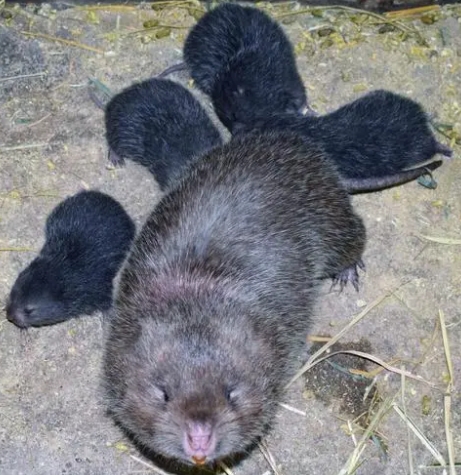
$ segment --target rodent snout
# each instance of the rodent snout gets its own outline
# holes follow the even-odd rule
[[[192,460],[197,465],[205,465],[207,458],[215,452],[216,444],[216,437],[212,426],[210,423],[193,421],[187,424],[183,439],[183,444],[185,452]]]
[[[15,306],[11,303],[8,303],[6,309],[6,316],[8,320],[20,328],[27,328],[29,325],[27,319],[28,315],[32,312],[27,307],[23,308]]]

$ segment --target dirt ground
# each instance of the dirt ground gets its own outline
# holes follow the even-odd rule
[[[350,356],[320,364],[296,381],[287,393],[286,404],[298,411],[281,407],[275,428],[266,441],[278,469],[275,473],[258,449],[231,471],[237,475],[335,475],[353,473],[363,475],[456,474],[439,466],[449,461],[445,421],[453,438],[454,460],[461,464],[461,147],[455,142],[461,135],[461,8],[449,7],[390,23],[382,18],[341,10],[320,10],[292,15],[288,4],[282,24],[295,45],[300,70],[314,110],[328,112],[371,89],[384,88],[404,94],[422,103],[451,139],[455,155],[433,174],[438,186],[435,190],[413,183],[379,193],[357,196],[353,200],[366,225],[369,239],[364,257],[367,266],[358,295],[351,287],[339,295],[326,282],[309,335],[334,335],[377,298],[388,295],[340,340],[342,348],[360,349],[426,380],[429,384],[386,371],[375,364]],[[184,8],[185,1],[174,8],[124,7],[103,10],[53,9],[47,6],[2,10],[0,24],[0,297],[3,305],[15,278],[42,246],[45,218],[59,201],[83,188],[96,188],[117,198],[140,225],[162,195],[149,172],[131,163],[118,170],[107,165],[103,115],[88,98],[88,78],[97,78],[115,91],[157,73],[180,60],[182,42],[200,7]],[[99,384],[103,329],[99,314],[50,327],[20,331],[6,320],[3,310],[0,325],[0,473],[5,475],[112,474],[159,473],[141,463],[146,462],[105,415]],[[347,472],[348,460],[364,429],[391,396],[395,404],[383,416],[365,444],[357,472]],[[441,328],[447,329],[453,369],[452,395],[446,390],[450,379]],[[411,428],[415,427],[434,446],[431,452]],[[397,413],[400,407],[413,422],[412,427]],[[191,88],[187,74],[174,78]],[[207,98],[192,89],[208,108]],[[425,237],[452,239],[441,243]],[[365,398],[374,374],[376,383]],[[347,370],[353,366],[359,371],[358,377]],[[450,144],[450,139],[439,134],[439,140]]]

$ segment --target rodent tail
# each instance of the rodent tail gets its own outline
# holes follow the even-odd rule
[[[88,91],[91,99],[95,104],[98,107],[103,110],[104,110],[107,103],[112,96],[110,89],[98,80],[90,78],[89,81],[89,87]]]
[[[183,62],[171,66],[166,69],[158,75],[155,77],[159,78],[163,78],[175,72],[183,71],[188,69],[186,64],[183,60]]]
[[[413,180],[425,174],[429,174],[433,171],[441,166],[443,162],[442,160],[436,160],[426,165],[413,169],[403,171],[395,174],[382,177],[362,178],[342,178],[341,183],[349,194],[378,191],[395,186],[400,185]]]

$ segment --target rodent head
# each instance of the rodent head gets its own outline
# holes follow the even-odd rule
[[[59,274],[55,273],[51,263],[39,257],[20,273],[11,291],[6,308],[7,319],[16,325],[21,328],[27,328],[31,326],[37,326],[50,324],[65,320],[68,312],[62,301],[63,291],[63,284]]]
[[[271,64],[265,64],[266,59],[258,52],[250,52],[229,66],[222,74],[211,94],[214,107],[219,118],[233,134],[235,129],[241,126],[250,126],[259,118],[275,114],[285,114],[302,115],[306,108],[307,100],[304,89],[298,83],[297,79],[288,75],[278,76]]]
[[[217,460],[244,452],[256,442],[267,430],[276,406],[273,376],[274,367],[268,346],[234,315],[223,315],[214,325],[205,309],[195,315],[177,307],[161,317],[142,317],[137,336],[129,343],[123,342],[123,331],[119,328],[117,337],[111,337],[105,363],[106,387],[110,411],[117,422],[129,432],[140,445],[158,454],[189,464],[212,464]]]

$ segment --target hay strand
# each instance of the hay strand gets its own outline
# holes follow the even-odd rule
[[[371,310],[377,306],[386,298],[391,294],[391,292],[387,292],[376,299],[354,318],[339,332],[333,337],[315,353],[311,356],[307,362],[295,375],[289,382],[286,386],[287,388],[292,384],[309,369],[316,364],[316,360],[349,331],[354,326],[368,314]]]
[[[107,53],[105,51],[73,40],[69,40],[45,34],[39,33],[34,33],[25,31],[21,31],[21,35],[22,34],[26,36],[38,38],[59,43],[93,52],[96,53],[103,54]]]
[[[28,74],[13,76],[0,78],[0,83],[12,80],[24,79],[47,76],[46,75],[48,74],[45,72],[41,72],[37,73]]]
[[[412,450],[411,437],[411,433],[410,429],[408,425],[406,425],[407,431],[407,450],[409,471],[409,475],[414,475],[413,457]],[[402,374],[401,381],[401,398],[402,410],[405,415],[407,415],[406,408],[405,400],[406,384],[405,376],[406,375]]]
[[[219,463],[218,461],[218,466],[223,470],[226,475],[234,475],[234,473],[224,462],[220,461]]]
[[[392,407],[396,413],[400,416],[407,426],[418,438],[434,457],[437,461],[442,467],[446,467],[446,462],[442,455],[435,447],[427,438],[410,417],[394,402],[392,405]]]
[[[289,411],[302,416],[304,417],[308,417],[307,416],[306,412],[305,412],[287,404],[283,403],[278,403],[281,407]]]
[[[361,464],[360,459],[366,447],[366,444],[372,434],[378,426],[384,417],[389,411],[392,406],[393,398],[386,398],[383,402],[365,430],[362,436],[355,447],[354,450],[349,457],[345,465],[340,471],[338,475],[353,475]]]
[[[431,382],[426,380],[419,375],[415,375],[406,370],[395,367],[385,362],[379,358],[373,355],[359,351],[353,350],[340,350],[327,355],[321,358],[316,360],[312,365],[313,366],[334,356],[340,354],[348,354],[360,357],[366,359],[375,363],[381,366],[387,370],[391,372],[399,374],[423,383],[433,388],[438,389],[437,385]]]
[[[433,236],[429,236],[425,235],[417,234],[417,237],[421,238],[421,239],[440,244],[449,245],[461,245],[461,239],[455,239],[443,237]]]
[[[34,250],[34,249],[26,247],[0,247],[0,252],[30,252]]]
[[[452,359],[445,319],[443,311],[439,309],[439,317],[444,348],[444,352],[446,361],[449,378],[445,395],[444,396],[444,423],[448,454],[450,475],[456,475],[455,464],[454,444],[451,423],[451,394],[453,390],[454,380],[453,375],[454,375]]]
[[[277,20],[291,16],[306,13],[311,13],[314,9],[315,11],[322,10],[337,10],[359,14],[362,14],[378,20],[380,23],[389,24],[407,33],[411,33],[420,36],[419,32],[413,29],[394,19],[387,18],[381,14],[356,8],[343,5],[331,5],[327,6],[316,6],[311,8],[290,12],[275,16]]]
[[[1,146],[0,148],[0,152],[6,152],[22,150],[40,148],[48,146],[48,143],[32,143],[30,144],[26,144],[14,146]]]
[[[264,441],[260,441],[259,443],[258,441],[258,446],[264,457],[270,466],[273,471],[275,475],[282,475],[280,471],[278,470],[275,459],[269,449],[267,445]]]

